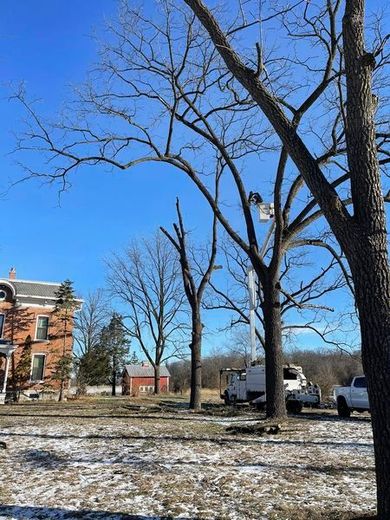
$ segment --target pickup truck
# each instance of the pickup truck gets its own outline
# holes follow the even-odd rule
[[[334,398],[337,405],[338,415],[341,417],[349,417],[352,411],[356,411],[361,412],[370,410],[367,389],[367,385],[365,376],[355,376],[350,386],[342,387],[336,387],[334,391]]]

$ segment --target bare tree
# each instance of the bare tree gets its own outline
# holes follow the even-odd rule
[[[74,353],[77,359],[81,357],[95,348],[99,344],[100,336],[103,327],[107,325],[111,315],[110,307],[108,304],[108,295],[102,289],[98,289],[87,296],[80,311],[75,314],[74,323],[74,339],[77,346]]]
[[[349,350],[357,347],[351,342],[345,341],[343,332],[346,326],[340,326],[345,317],[344,312],[323,302],[335,291],[344,295],[344,307],[351,295],[350,275],[341,255],[329,244],[323,240],[302,239],[285,252],[282,262],[279,283],[279,289],[282,297],[280,305],[284,343],[295,343],[297,333],[309,332],[318,337],[325,346]],[[249,303],[247,276],[249,260],[239,247],[228,239],[221,242],[220,249],[227,276],[222,284],[218,285],[210,280],[212,290],[203,304],[206,309],[230,311],[231,315],[230,322],[222,327],[223,331],[250,324],[248,311]],[[257,325],[255,331],[258,342],[262,349],[258,354],[263,358],[265,345],[264,334],[264,321],[260,301],[255,311]],[[330,259],[316,255],[315,260],[315,268],[312,264],[314,255],[310,255],[307,246],[313,242],[313,246],[318,242],[330,255]],[[257,292],[262,298],[262,290]],[[295,250],[299,244],[299,251]],[[352,323],[349,316],[348,322]],[[358,325],[354,324],[354,330]]]
[[[190,381],[191,379],[191,363],[189,359],[185,360],[177,360],[173,362],[168,364],[168,368],[170,373],[170,385],[173,391],[173,392],[183,394],[183,392],[189,389],[191,385]]]
[[[106,350],[101,348],[101,336],[103,331],[107,326],[110,320],[112,313],[108,300],[108,294],[100,288],[87,296],[80,311],[75,314],[74,327],[74,334],[75,348],[73,353],[75,358],[76,376],[78,388],[77,393],[81,394],[85,393],[87,385],[106,384],[109,377],[109,361]]]
[[[224,346],[224,351],[231,356],[234,357],[234,367],[240,368],[241,367],[247,367],[251,365],[251,346],[248,341],[248,331],[247,322],[239,323],[238,320],[235,324],[229,328],[229,333],[226,339],[226,342]],[[264,351],[260,350],[257,354],[257,362],[261,364],[264,363]],[[257,328],[256,333],[260,332]],[[228,332],[225,328],[225,333]]]
[[[266,85],[261,76],[262,71],[251,71],[233,48],[227,34],[201,0],[185,0],[206,29],[216,49],[223,59],[227,68],[244,88],[270,122],[324,214],[349,263],[355,288],[355,298],[360,317],[363,365],[368,381],[374,438],[377,475],[378,519],[390,518],[390,476],[388,470],[390,463],[390,409],[382,396],[390,393],[390,299],[390,273],[388,261],[386,223],[377,150],[375,116],[378,101],[372,91],[372,78],[377,58],[382,56],[385,40],[368,52],[365,47],[364,0],[346,0],[342,26],[342,40],[346,82],[345,89],[346,104],[343,108],[342,116],[352,200],[352,212],[349,211],[332,185],[326,178],[315,157],[299,135],[294,121],[287,118],[280,100]],[[341,3],[328,1],[325,9],[331,12]],[[309,8],[308,3],[302,10],[306,22]],[[329,42],[338,45],[339,39],[333,37]]]
[[[62,188],[67,189],[69,173],[82,165],[106,164],[125,170],[139,163],[155,161],[169,164],[187,174],[207,200],[220,223],[250,259],[261,283],[267,378],[267,415],[273,417],[286,415],[283,379],[279,277],[281,260],[290,243],[323,214],[312,200],[305,204],[296,198],[303,185],[300,175],[294,179],[286,179],[287,151],[276,143],[269,125],[260,117],[257,106],[225,69],[223,62],[194,16],[165,0],[159,21],[147,19],[124,3],[119,23],[112,25],[113,41],[104,47],[99,71],[80,93],[80,111],[75,121],[66,119],[51,127],[46,126],[20,92],[18,98],[30,113],[31,127],[19,144],[19,150],[35,148],[46,153],[51,165],[49,171],[28,171],[27,177],[42,177],[62,183]],[[254,201],[250,188],[260,180],[246,175],[247,161],[258,159],[269,151],[280,151],[275,176],[269,179],[273,185],[272,196],[275,208],[275,229],[272,250],[268,263],[263,258],[251,205]],[[337,52],[337,41],[330,47],[324,46],[328,58],[317,83],[305,98],[295,115],[294,124],[297,128],[303,118],[335,76],[332,68]],[[331,125],[333,139],[317,160],[317,164],[324,164],[337,155],[342,138],[337,132],[339,113]],[[239,207],[242,221],[238,231],[224,200],[225,193],[231,200],[231,204]],[[221,171],[221,203],[215,201],[210,183],[217,171]],[[337,9],[321,14],[319,21],[333,27]],[[104,121],[118,120],[118,131],[104,130]],[[334,187],[342,185],[347,176],[344,172],[331,183]],[[276,69],[270,76],[279,76]],[[283,191],[288,192],[283,202]]]
[[[244,45],[245,62],[232,47],[245,29],[259,24],[259,20],[247,21],[242,9],[224,31],[200,0],[185,0],[193,12],[187,11],[182,4],[163,3],[163,13],[156,11],[154,19],[148,19],[124,5],[119,24],[112,26],[113,37],[103,50],[101,66],[81,93],[78,118],[67,119],[50,128],[43,123],[21,93],[17,96],[30,113],[31,129],[19,143],[18,149],[36,149],[48,155],[48,169],[28,170],[27,175],[58,181],[66,188],[69,173],[82,165],[105,164],[125,170],[142,162],[158,161],[173,165],[189,176],[208,201],[222,226],[250,258],[262,286],[267,370],[267,413],[271,416],[285,415],[283,384],[279,277],[281,260],[287,245],[323,214],[335,235],[349,263],[362,327],[363,362],[368,379],[372,410],[378,472],[379,513],[383,519],[389,516],[390,498],[385,499],[390,477],[385,473],[390,461],[390,433],[381,436],[381,431],[390,432],[390,410],[383,408],[382,394],[390,388],[381,386],[389,369],[389,277],[384,209],[379,176],[379,164],[385,166],[390,160],[385,148],[389,133],[374,124],[375,110],[380,124],[381,107],[371,89],[371,75],[387,62],[380,33],[371,53],[364,50],[363,0],[347,1],[344,19],[343,46],[338,22],[341,0],[329,1],[319,6],[311,2],[298,2],[289,9],[271,13],[267,20],[280,19],[287,35],[296,44],[282,50],[282,56],[266,51],[264,43],[258,40],[253,53]],[[261,171],[264,183],[271,181],[275,213],[275,232],[271,260],[266,264],[259,250],[258,238],[244,181],[255,183],[247,171],[246,157],[258,158],[268,150],[279,151],[276,175]],[[217,155],[223,160],[224,180],[231,179],[236,192],[231,204],[240,207],[245,229],[241,234],[229,220],[229,212],[221,203],[216,205],[207,183],[207,175],[216,170],[210,160]],[[289,157],[298,171],[297,177],[288,179]],[[299,135],[310,134],[310,151]],[[306,45],[301,54],[293,54],[297,45]],[[319,49],[311,59],[307,47]],[[300,84],[293,79],[305,74]],[[120,121],[113,132],[112,120]],[[207,33],[198,26],[197,17]],[[306,183],[314,198],[306,192]]]
[[[160,367],[168,359],[179,353],[182,342],[181,333],[184,328],[183,318],[182,314],[184,310],[184,297],[180,282],[180,268],[174,251],[170,243],[161,233],[157,233],[153,239],[133,242],[120,254],[113,255],[111,259],[107,261],[108,275],[108,284],[111,290],[111,294],[126,306],[127,311],[123,313],[124,323],[130,338],[136,341],[150,363],[153,367],[155,375],[155,394],[160,393]]]
[[[201,305],[205,290],[211,278],[212,273],[215,266],[215,261],[217,250],[217,220],[214,214],[212,229],[212,238],[211,242],[210,253],[205,267],[197,265],[201,270],[200,276],[197,276],[197,271],[190,259],[191,252],[194,261],[196,253],[194,249],[190,251],[186,238],[187,233],[185,229],[179,202],[177,198],[176,206],[178,223],[173,224],[175,235],[170,234],[165,228],[160,229],[167,237],[178,252],[184,289],[191,311],[191,341],[190,345],[191,355],[191,382],[190,409],[198,410],[201,409],[202,367],[202,331],[203,327],[201,315]]]

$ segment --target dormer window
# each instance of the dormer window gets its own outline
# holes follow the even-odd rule
[[[36,340],[46,340],[48,339],[48,335],[49,317],[47,316],[38,316],[37,319]]]
[[[3,302],[8,301],[12,301],[11,288],[6,285],[2,283],[0,285],[0,303]]]

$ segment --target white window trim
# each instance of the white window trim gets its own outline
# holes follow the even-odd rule
[[[0,332],[0,338],[3,338],[3,334],[4,330],[5,320],[6,316],[5,313],[0,313],[0,316],[3,316],[3,321],[2,326]]]
[[[36,316],[36,321],[35,334],[34,341],[43,342],[48,342],[49,331],[50,317],[50,316],[42,314]],[[44,317],[48,319],[47,335],[46,339],[41,339],[37,338],[37,334],[39,318],[42,318],[40,317]]]
[[[30,379],[30,383],[40,383],[44,382],[44,378],[40,380],[34,380],[32,379],[33,367],[34,356],[43,356],[44,358],[43,370],[42,372],[43,376],[45,375],[46,365],[46,361],[47,353],[41,352],[36,352],[32,354],[31,359]]]

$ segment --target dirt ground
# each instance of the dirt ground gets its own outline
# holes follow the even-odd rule
[[[226,430],[231,425],[253,425],[261,416],[245,407],[234,409],[210,401],[202,413],[192,414],[186,408],[186,399],[165,397],[161,400],[147,399],[142,401],[124,398],[74,401],[65,403],[31,403],[0,407],[0,439],[5,445],[0,446],[0,519],[107,519],[150,520],[154,519],[289,520],[327,519],[344,520],[365,516],[372,518],[375,510],[375,479],[370,418],[366,415],[356,415],[347,420],[340,420],[332,410],[313,411],[289,418],[277,435],[235,434]]]

